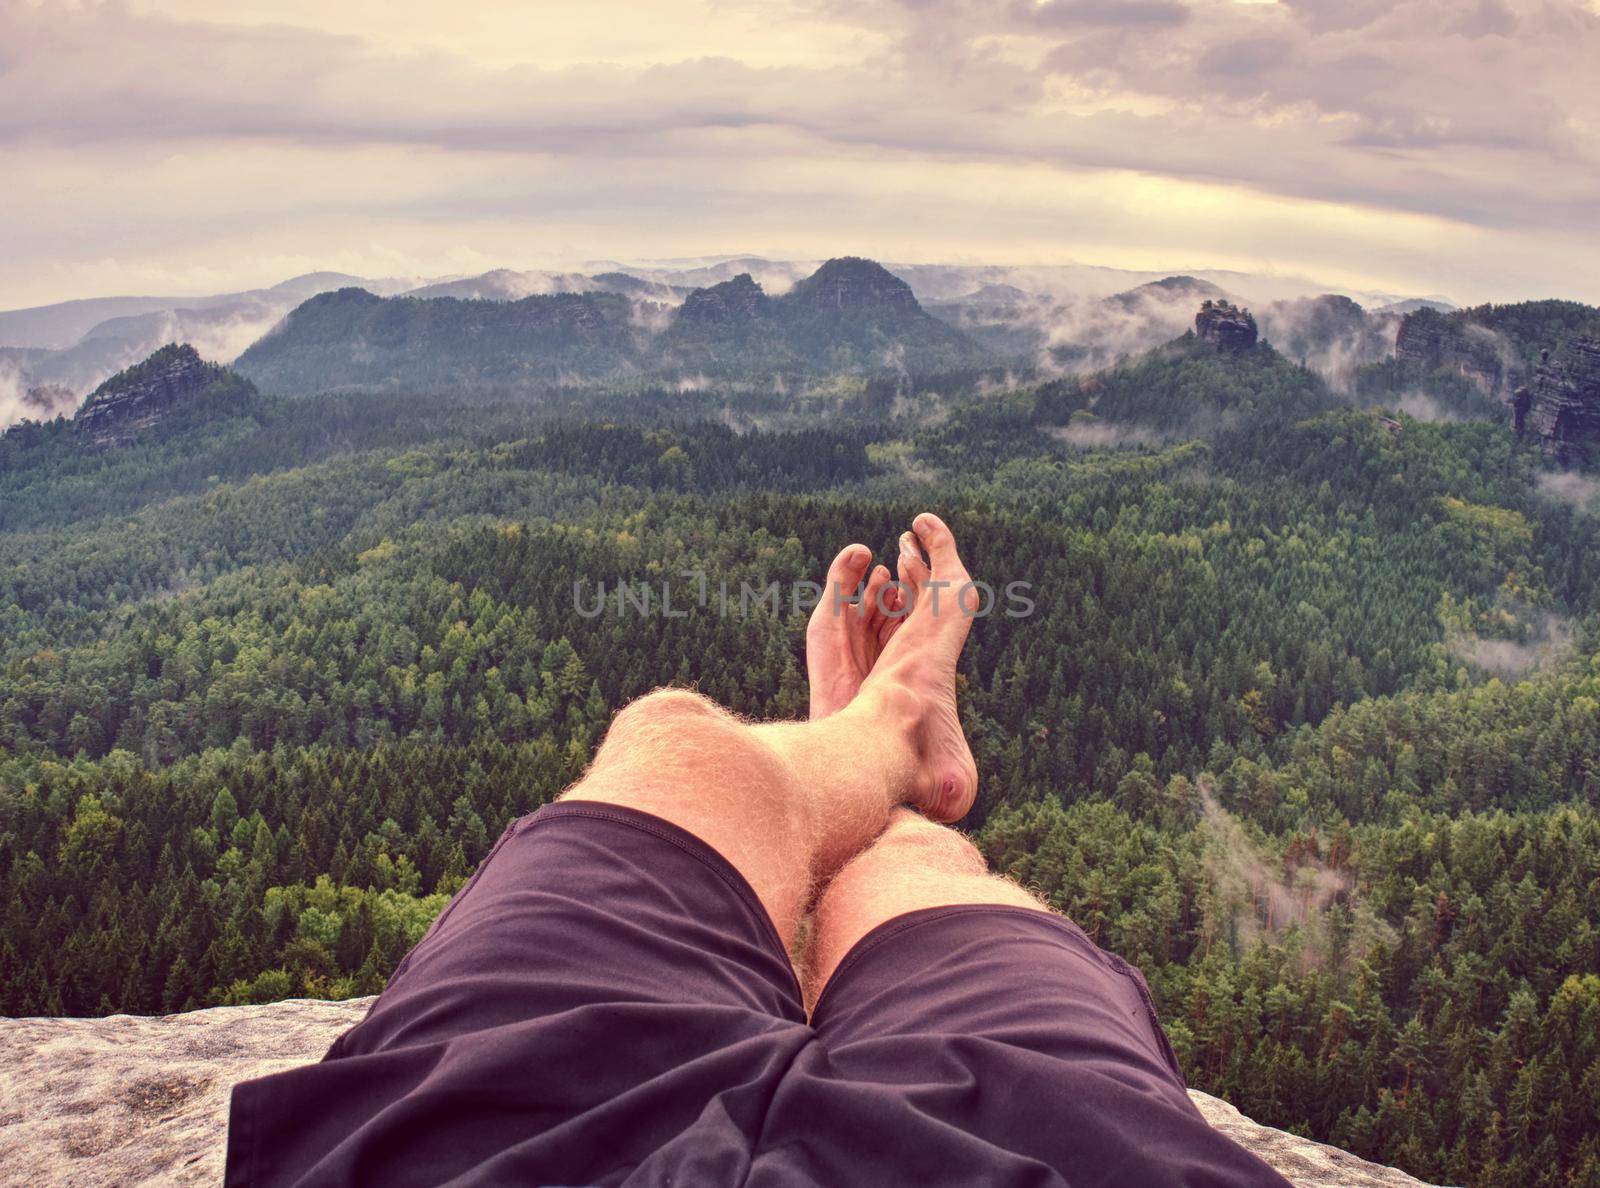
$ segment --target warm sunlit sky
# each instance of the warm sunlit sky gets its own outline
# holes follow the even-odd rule
[[[198,294],[258,286],[320,268],[380,277],[745,252],[800,259],[852,252],[902,262],[1087,263],[1136,268],[1230,268],[1309,275],[1334,285],[1473,301],[1559,295],[1600,302],[1600,0],[351,0],[0,0],[0,308],[119,293]]]

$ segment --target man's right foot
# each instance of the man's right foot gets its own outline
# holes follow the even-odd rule
[[[956,822],[972,808],[977,792],[977,770],[959,719],[955,691],[956,667],[979,601],[960,556],[952,532],[938,516],[924,512],[914,520],[913,531],[902,535],[899,574],[910,608],[862,684],[862,693],[883,696],[884,704],[908,718],[919,768],[905,799],[937,822]]]

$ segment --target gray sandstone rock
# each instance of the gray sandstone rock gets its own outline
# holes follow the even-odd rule
[[[1223,350],[1242,351],[1254,346],[1259,338],[1256,320],[1249,312],[1223,300],[1214,301],[1207,299],[1195,319],[1195,331],[1198,338]]]
[[[191,1185],[220,1183],[224,1157],[229,1095],[233,1083],[319,1059],[335,1037],[362,1017],[372,999],[341,1002],[293,1000],[262,1006],[226,1007],[156,1018],[119,1016],[97,1019],[0,1019],[0,1183],[32,1186]],[[1344,1151],[1256,1124],[1219,1099],[1190,1092],[1210,1123],[1265,1159],[1295,1184],[1317,1188],[1413,1188],[1420,1182],[1396,1170],[1366,1162]]]
[[[761,286],[746,272],[711,287],[696,289],[688,295],[679,310],[679,321],[686,325],[737,325],[747,323],[767,314],[768,299]]]
[[[162,348],[143,362],[107,380],[85,402],[73,422],[96,450],[129,444],[162,419],[178,402],[207,388],[215,380],[218,369],[207,365],[192,346],[174,344]]]
[[[1432,308],[1421,308],[1405,315],[1398,329],[1395,346],[1395,358],[1429,371],[1442,369],[1458,374],[1488,394],[1500,394],[1513,379],[1515,369],[1508,360],[1509,348],[1496,332],[1485,327],[1455,319]]]
[[[1521,436],[1537,437],[1544,452],[1558,459],[1564,465],[1575,465],[1589,460],[1600,448],[1600,339],[1582,337],[1572,340],[1556,360],[1546,360],[1537,367],[1530,383],[1516,391],[1512,400],[1515,431]]]

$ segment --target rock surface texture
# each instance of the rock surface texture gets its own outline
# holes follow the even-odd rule
[[[75,417],[75,424],[94,448],[103,449],[128,443],[153,426],[179,402],[206,389],[215,380],[218,369],[205,363],[192,346],[175,344],[161,348],[143,362],[107,380],[86,401]]]
[[[1195,331],[1198,338],[1224,350],[1241,351],[1254,346],[1258,337],[1258,329],[1254,318],[1249,312],[1226,301],[1206,300],[1195,318]]]
[[[0,1019],[0,1184],[95,1186],[216,1184],[221,1180],[230,1089],[234,1083],[319,1059],[336,1036],[361,1018],[372,999],[343,1002],[287,1001],[264,1006],[219,1008],[160,1018],[117,1016],[100,1019]],[[1225,1102],[1199,1093],[1190,1093],[1210,1123],[1265,1159],[1296,1185],[1337,1188],[1404,1188],[1421,1183],[1399,1171],[1366,1162],[1346,1152],[1253,1123]]]
[[[685,298],[678,315],[681,322],[695,325],[706,324],[721,325],[746,323],[766,314],[768,299],[761,286],[746,272],[711,287],[696,289]]]
[[[1539,364],[1530,383],[1515,392],[1512,402],[1516,434],[1538,439],[1544,451],[1568,466],[1586,462],[1600,452],[1600,339],[1583,337],[1572,340],[1557,359]]]
[[[1507,362],[1508,348],[1495,332],[1485,327],[1455,318],[1431,308],[1424,308],[1405,314],[1396,335],[1395,355],[1398,360],[1415,364],[1427,370],[1446,370],[1455,372],[1489,394],[1501,392],[1508,382],[1512,368]]]

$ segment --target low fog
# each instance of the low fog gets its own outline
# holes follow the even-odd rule
[[[1403,394],[1398,403],[1398,410],[1417,421],[1443,423],[1456,422],[1462,419],[1458,414],[1448,408],[1432,395],[1420,390],[1412,390]]]
[[[1142,427],[1121,425],[1090,419],[1075,419],[1065,427],[1049,427],[1046,432],[1051,437],[1073,447],[1085,449],[1103,449],[1150,444],[1159,439],[1154,431]]]
[[[1204,300],[1226,300],[1253,311],[1263,339],[1288,358],[1317,372],[1336,390],[1349,391],[1357,370],[1392,356],[1402,314],[1387,308],[1368,310],[1346,295],[1328,294],[1260,300],[1193,276],[1171,276],[1109,295],[1026,290],[1015,282],[1028,279],[1022,270],[993,270],[996,278],[954,300],[934,301],[928,308],[1001,355],[1025,361],[1045,377],[1090,373],[1169,342],[1192,329],[1196,313]],[[1254,288],[1254,278],[1240,277]]]
[[[1452,656],[1500,678],[1518,679],[1551,667],[1570,655],[1574,636],[1573,621],[1563,616],[1545,613],[1522,625],[1521,638],[1500,638],[1484,637],[1472,632],[1453,632],[1447,640],[1447,646]]]
[[[1312,846],[1295,849],[1292,860],[1278,857],[1256,842],[1237,819],[1217,802],[1210,780],[1204,776],[1195,784],[1201,807],[1206,869],[1211,883],[1212,902],[1208,912],[1213,929],[1221,930],[1238,950],[1247,949],[1261,939],[1279,936],[1292,926],[1300,930],[1305,941],[1301,959],[1308,965],[1321,966],[1333,956],[1327,913],[1337,903],[1349,900],[1355,882],[1349,869],[1332,867]]]
[[[1549,472],[1539,474],[1536,480],[1536,489],[1539,494],[1554,501],[1568,504],[1582,511],[1596,511],[1596,501],[1600,499],[1600,480],[1587,475],[1568,472],[1557,473]]]

